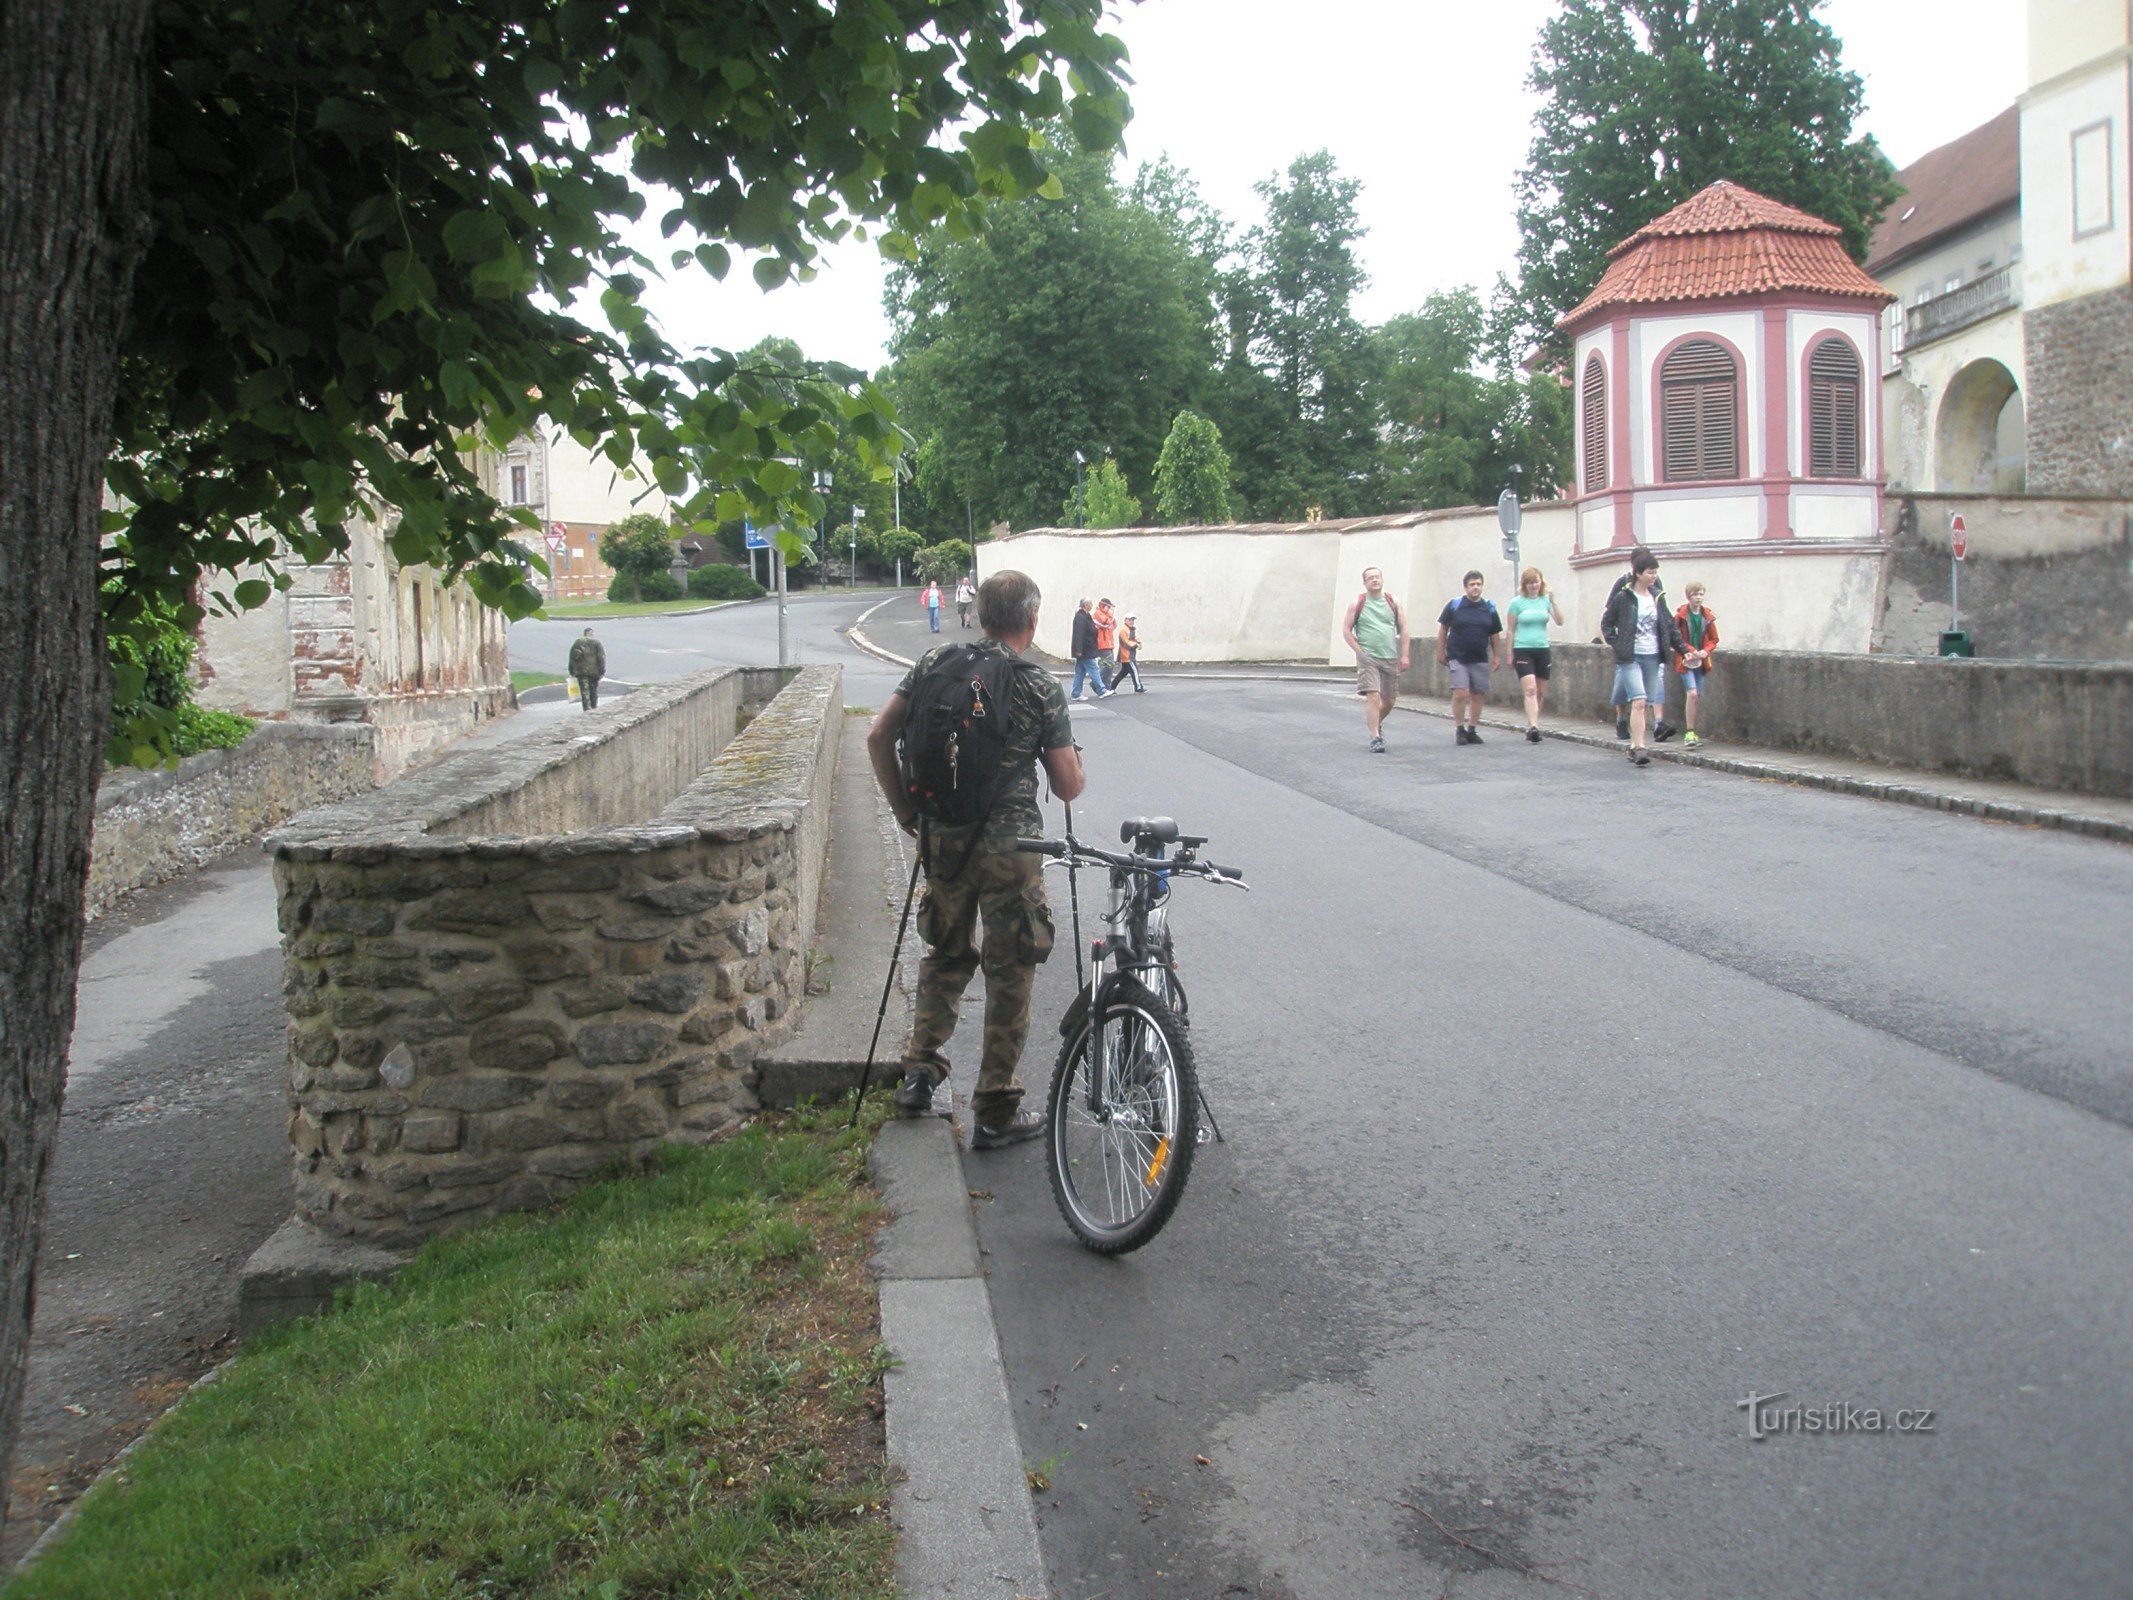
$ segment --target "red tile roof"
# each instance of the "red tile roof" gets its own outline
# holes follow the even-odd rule
[[[2020,204],[2019,109],[2012,105],[1989,122],[1928,153],[1896,176],[1904,191],[1883,216],[1873,238],[1867,263],[1869,270],[1882,270],[1950,235]]]
[[[1836,225],[1723,180],[1712,185],[1638,231],[1610,252],[1610,263],[1594,291],[1559,323],[1567,328],[1605,307],[1743,296],[1778,291],[1804,291],[1886,303],[1895,297],[1848,258]]]

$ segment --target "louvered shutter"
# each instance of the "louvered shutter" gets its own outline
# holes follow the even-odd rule
[[[1605,368],[1597,354],[1588,358],[1583,377],[1583,442],[1585,459],[1583,485],[1586,492],[1605,490],[1609,483]]]
[[[1847,342],[1834,338],[1823,341],[1814,351],[1809,365],[1809,472],[1815,477],[1856,477],[1861,475],[1861,416],[1862,384],[1858,357]]]
[[[1740,473],[1738,438],[1738,374],[1732,355],[1713,340],[1691,340],[1674,349],[1661,367],[1662,470],[1667,482],[1739,477]]]

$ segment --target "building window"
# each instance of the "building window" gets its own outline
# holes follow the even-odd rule
[[[528,488],[528,470],[525,464],[512,464],[510,468],[510,504],[523,506],[529,503]]]
[[[2073,232],[2076,239],[2109,230],[2114,226],[2111,124],[2107,119],[2076,131],[2071,135]]]
[[[1606,416],[1606,372],[1601,360],[1596,354],[1589,357],[1584,370],[1582,389],[1582,414],[1584,461],[1583,486],[1587,493],[1605,490],[1609,483]]]
[[[1672,482],[1740,477],[1738,433],[1738,368],[1727,348],[1710,339],[1692,339],[1675,348],[1664,360],[1660,373],[1663,480]]]
[[[1827,338],[1814,348],[1809,363],[1808,451],[1810,477],[1855,478],[1861,476],[1861,423],[1862,389],[1861,364],[1851,344],[1840,338]]]

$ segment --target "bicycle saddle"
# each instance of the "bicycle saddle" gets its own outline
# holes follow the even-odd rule
[[[1153,843],[1171,843],[1179,839],[1179,829],[1174,819],[1165,817],[1151,818],[1129,818],[1121,823],[1119,833],[1120,841],[1129,845],[1138,842]]]

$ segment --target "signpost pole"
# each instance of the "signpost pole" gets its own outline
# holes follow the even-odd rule
[[[772,543],[770,556],[775,578],[777,613],[778,664],[781,668],[790,664],[787,609],[786,562],[782,548]]]
[[[1959,573],[1967,552],[1967,531],[1963,516],[1959,513],[1950,513],[1951,577],[1951,633],[1960,631],[1959,612]]]
[[[1515,579],[1519,556],[1519,538],[1522,522],[1522,511],[1518,495],[1514,490],[1505,489],[1499,497],[1498,506],[1499,527],[1502,534],[1502,557],[1512,566]]]

